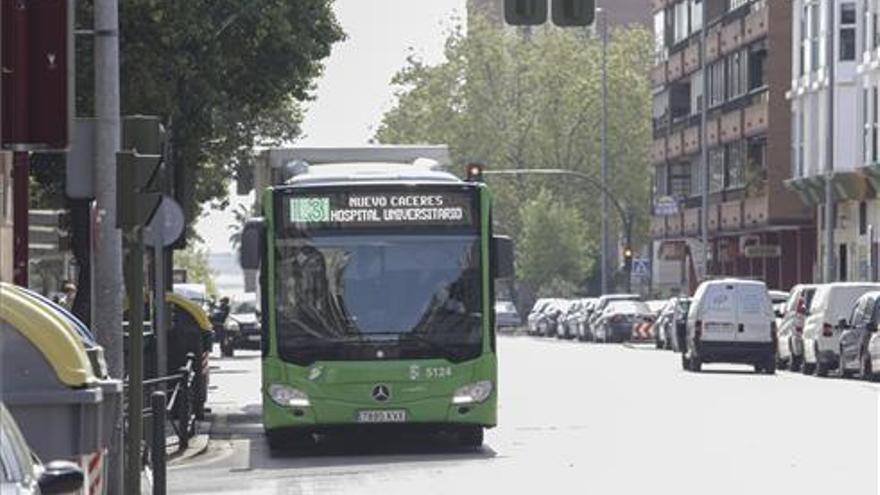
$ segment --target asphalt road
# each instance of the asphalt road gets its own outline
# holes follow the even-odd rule
[[[627,494],[817,494],[877,495],[880,386],[854,381],[815,378],[782,372],[775,376],[755,375],[747,367],[708,365],[700,375],[681,371],[677,355],[643,346],[592,345],[519,337],[500,338],[499,426],[487,433],[484,449],[474,452],[451,446],[447,441],[414,438],[376,442],[367,439],[333,438],[311,451],[271,457],[260,426],[259,354],[242,352],[233,359],[217,359],[213,376],[211,444],[207,452],[169,471],[169,493],[203,494],[236,493],[273,494],[379,493],[384,494],[566,493]]]

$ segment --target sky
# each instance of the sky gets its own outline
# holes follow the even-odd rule
[[[394,104],[394,89],[390,83],[395,73],[404,66],[407,56],[412,52],[428,63],[437,63],[443,60],[443,44],[454,17],[463,18],[465,13],[465,0],[335,0],[334,11],[347,36],[345,41],[334,46],[330,57],[325,62],[325,72],[317,82],[314,101],[307,102],[307,111],[303,127],[305,136],[294,145],[313,146],[346,146],[367,144],[381,120],[381,115]],[[199,220],[195,228],[212,254],[229,252],[228,238],[230,233],[228,226],[235,222],[231,212],[240,204],[253,204],[253,193],[248,196],[231,196],[232,204],[224,211],[210,211]]]

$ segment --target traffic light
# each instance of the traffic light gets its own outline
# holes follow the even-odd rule
[[[576,26],[585,27],[593,24],[595,16],[595,0],[552,0],[552,20],[555,25],[562,27],[572,27]]]
[[[626,246],[623,251],[624,265],[624,270],[628,273],[632,272],[633,256],[633,251],[630,246]]]
[[[505,20],[507,24],[516,26],[525,25],[540,25],[545,23],[548,15],[547,0],[504,0],[504,10]]]
[[[470,182],[483,182],[483,165],[478,163],[472,163],[467,165],[466,170],[466,180]]]
[[[161,155],[142,155],[132,151],[117,152],[117,227],[123,229],[129,229],[134,227],[147,225],[161,202],[162,194],[157,186],[157,172],[161,163]]]
[[[165,133],[159,117],[145,115],[123,116],[122,124],[122,152],[117,153],[117,227],[125,229],[147,225],[161,202],[162,194],[162,176],[160,172],[165,139]]]

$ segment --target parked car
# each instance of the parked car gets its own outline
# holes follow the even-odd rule
[[[862,366],[860,374],[863,379],[874,382],[880,381],[880,374],[876,371],[880,369],[880,333],[876,329],[876,323],[874,328],[869,328],[870,336],[868,340],[867,348],[864,352]]]
[[[506,300],[500,300],[495,302],[495,323],[496,331],[500,332],[509,331],[514,331],[521,326],[522,322],[516,307],[512,301]]]
[[[840,323],[848,318],[858,298],[868,292],[880,290],[880,283],[841,282],[821,285],[817,288],[812,301],[803,334],[804,356],[802,371],[806,374],[815,374],[819,376],[827,376],[829,370],[836,369],[839,362],[839,352],[841,328]]]
[[[840,338],[838,370],[843,378],[848,378],[857,372],[864,378],[869,378],[873,375],[868,347],[871,338],[877,330],[880,319],[880,292],[870,292],[863,295],[857,300],[847,324],[843,326]]]
[[[562,299],[556,299],[548,308],[545,312],[547,320],[546,332],[539,334],[546,337],[558,337],[561,331],[565,317],[568,313],[569,308],[574,304],[574,300]]]
[[[585,333],[589,336],[586,340],[596,340],[595,329],[596,323],[610,302],[615,301],[641,301],[641,296],[634,294],[610,294],[601,296],[594,305],[592,314],[586,324]]]
[[[683,368],[696,372],[701,371],[703,363],[717,362],[751,364],[756,372],[775,373],[775,324],[769,295],[764,282],[738,279],[721,279],[704,282],[698,287],[692,302],[687,320],[687,347],[682,359]]]
[[[256,294],[250,293],[248,294],[238,294],[232,298],[229,315],[226,319],[226,333],[231,336],[232,349],[248,349],[259,350],[262,339],[262,331],[260,327],[260,320]],[[229,352],[230,357],[233,352]]]
[[[44,465],[32,451],[20,431],[13,417],[4,404],[0,402],[0,493],[12,495],[44,495],[76,492],[80,490],[84,482],[84,474],[77,464],[67,461],[54,461]]]
[[[574,319],[576,324],[577,332],[577,339],[581,341],[588,341],[590,336],[588,329],[588,323],[594,311],[597,302],[597,298],[589,298],[584,300],[584,303],[578,313],[576,314]]]
[[[669,348],[678,353],[684,353],[686,349],[686,338],[688,315],[692,303],[692,299],[688,297],[679,297],[674,299],[674,304],[672,318],[669,326],[670,328],[669,332],[670,336],[669,344]]]
[[[643,301],[621,300],[614,300],[609,303],[594,324],[594,330],[597,342],[622,342],[631,340],[634,326],[644,322],[649,322],[653,321],[653,315],[649,307]]]
[[[536,335],[544,332],[541,328],[542,325],[546,325],[546,318],[544,314],[545,309],[553,302],[553,299],[547,298],[537,299],[527,317],[527,333],[530,335]]]
[[[787,368],[793,371],[799,371],[803,362],[803,331],[809,308],[816,290],[817,285],[807,284],[801,284],[793,287],[784,308],[781,320],[777,325],[777,367]]]
[[[560,323],[557,328],[557,337],[567,339],[573,339],[580,338],[580,330],[584,317],[584,312],[587,306],[593,300],[589,299],[577,299],[572,300],[565,314],[561,318]]]
[[[655,339],[655,347],[658,349],[666,349],[671,339],[670,330],[674,308],[675,307],[674,300],[670,299],[665,304],[656,317],[653,326],[653,332]]]

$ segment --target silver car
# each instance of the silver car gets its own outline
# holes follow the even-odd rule
[[[56,461],[43,465],[30,449],[12,416],[3,403],[0,403],[0,495],[41,495],[71,493],[81,489],[84,481],[83,471],[76,464],[68,461]]]

